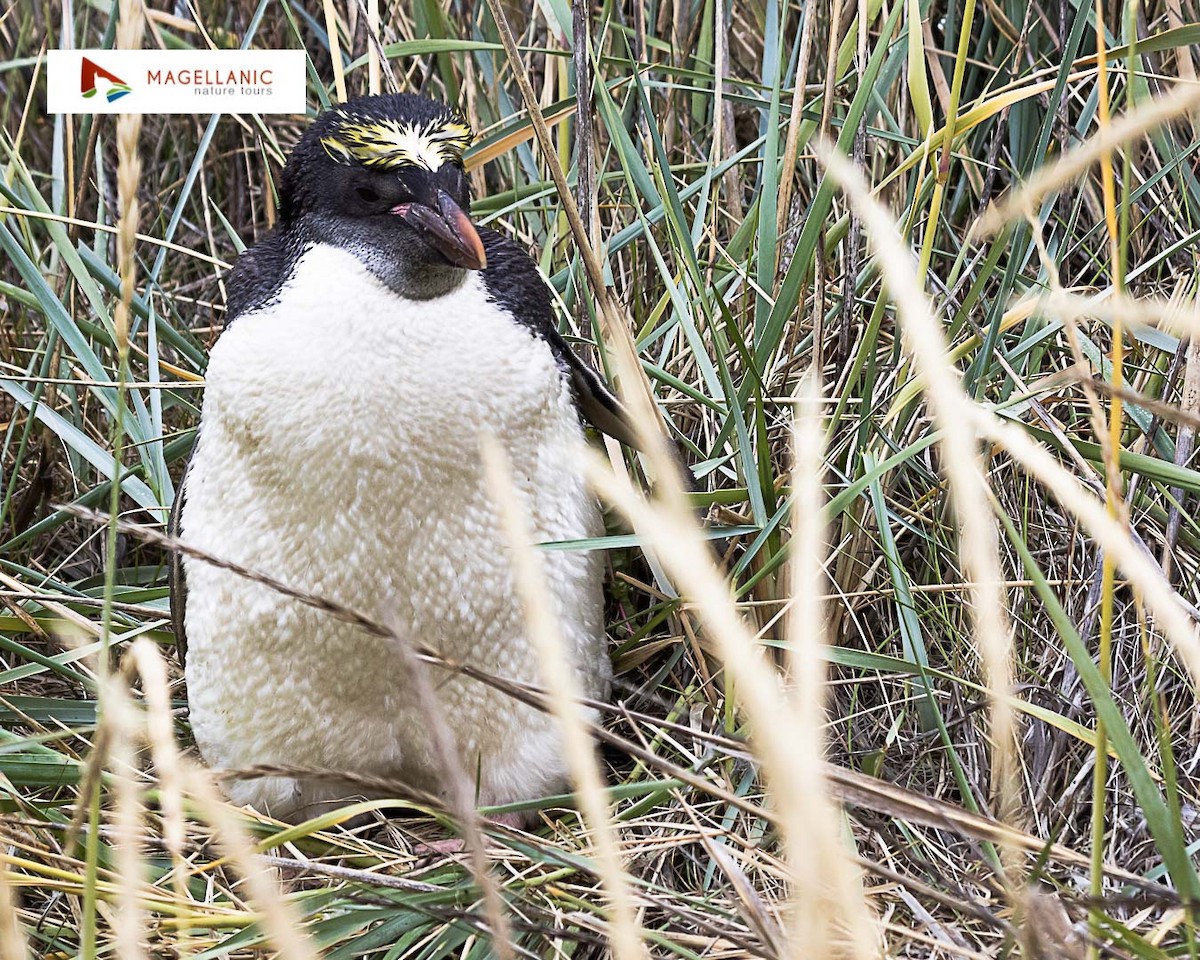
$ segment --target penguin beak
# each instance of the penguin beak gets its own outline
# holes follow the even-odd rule
[[[469,217],[444,190],[438,189],[432,202],[437,206],[414,202],[401,203],[390,211],[413,227],[428,244],[442,255],[451,265],[470,270],[480,270],[486,268],[487,259],[481,239]]]

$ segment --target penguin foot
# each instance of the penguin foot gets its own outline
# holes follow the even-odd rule
[[[423,842],[413,847],[413,854],[418,857],[442,857],[465,852],[465,841],[461,836],[432,841]],[[511,829],[519,829],[527,823],[527,819],[525,815],[518,813],[506,813],[485,818],[487,823]]]

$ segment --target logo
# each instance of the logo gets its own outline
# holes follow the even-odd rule
[[[114,74],[106,70],[84,55],[81,60],[80,81],[80,91],[83,97],[92,99],[98,92],[104,95],[109,104],[131,92],[131,87]]]
[[[224,50],[88,49],[47,51],[47,111],[52,114],[305,114],[307,106],[306,53],[302,50]]]

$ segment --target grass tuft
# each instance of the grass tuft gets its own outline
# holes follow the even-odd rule
[[[145,9],[132,2],[11,4],[0,17],[0,947],[3,957],[403,957],[576,956],[1196,957],[1200,567],[1195,431],[1200,422],[1200,188],[1196,0],[1127,3],[936,0],[807,2],[703,0],[531,5],[335,0]],[[206,359],[226,317],[225,269],[276,222],[281,164],[310,118],[329,104],[393,86],[454,101],[479,133],[468,156],[477,216],[528,246],[553,286],[563,333],[619,386],[647,443],[644,456],[611,444],[587,466],[613,516],[604,537],[539,547],[602,553],[616,694],[596,725],[571,707],[571,676],[551,673],[542,691],[479,678],[571,720],[576,793],[517,804],[528,830],[473,818],[464,781],[449,808],[394,784],[404,815],[362,802],[294,827],[228,805],[194,754],[168,611],[163,524],[195,437]],[[44,48],[304,48],[311,109],[299,117],[56,117],[45,114]],[[509,504],[527,608],[538,614],[538,565]],[[466,836],[466,856],[421,854],[452,823]],[[696,483],[685,493],[662,440],[684,451]],[[391,628],[339,607],[332,614],[392,640]],[[454,668],[410,637],[421,672]]]

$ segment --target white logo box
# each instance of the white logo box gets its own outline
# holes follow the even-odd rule
[[[177,114],[184,113],[303,114],[306,106],[306,75],[304,50],[244,50],[196,51],[104,50],[51,50],[47,56],[48,113],[104,113]]]

